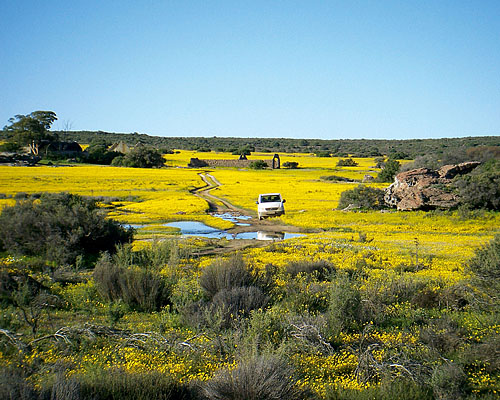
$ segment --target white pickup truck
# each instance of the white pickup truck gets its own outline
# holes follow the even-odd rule
[[[279,216],[285,214],[284,206],[283,204],[287,201],[282,198],[280,193],[270,193],[268,194],[260,194],[257,202],[256,203],[258,206],[258,216],[259,220],[260,220],[266,217],[275,216]]]

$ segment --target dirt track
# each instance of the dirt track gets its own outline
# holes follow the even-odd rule
[[[228,213],[234,216],[245,216],[250,218],[244,221],[248,226],[236,226],[228,230],[228,233],[235,233],[260,231],[273,232],[301,232],[301,229],[293,226],[282,224],[280,220],[275,218],[271,218],[263,220],[258,220],[256,211],[249,211],[245,209],[237,207],[226,200],[209,193],[214,189],[223,185],[213,176],[209,172],[204,172],[198,174],[205,184],[205,186],[193,189],[191,192],[195,195],[205,200],[209,205],[209,212],[213,214],[221,214]]]

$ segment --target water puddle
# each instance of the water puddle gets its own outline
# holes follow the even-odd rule
[[[275,240],[283,240],[301,236],[303,235],[294,233],[282,232],[254,231],[256,232],[245,232],[234,234],[216,228],[210,227],[198,221],[179,221],[165,224],[166,226],[178,228],[183,236],[196,236],[220,239],[224,238],[229,240],[238,239],[245,239],[268,240],[272,241]]]
[[[216,214],[212,214],[212,216],[234,223],[238,226],[250,226],[250,224],[242,223],[239,221],[244,221],[250,219],[251,219],[251,217],[227,212],[228,213]]]

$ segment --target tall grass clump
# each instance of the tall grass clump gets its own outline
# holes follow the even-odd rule
[[[201,389],[202,394],[209,400],[270,400],[275,399],[302,400],[311,398],[310,394],[297,386],[297,382],[293,375],[293,369],[281,359],[275,356],[261,355],[241,362],[236,368],[231,370],[227,369],[220,371],[213,379],[202,384]]]
[[[148,311],[157,310],[166,305],[170,304],[170,296],[175,277],[175,267],[172,267],[170,276],[164,274],[159,271],[166,265],[172,256],[172,249],[165,245],[160,244],[137,252],[132,251],[130,246],[120,246],[114,256],[104,253],[97,262],[94,271],[94,278],[99,294],[108,301],[122,301],[133,309]]]

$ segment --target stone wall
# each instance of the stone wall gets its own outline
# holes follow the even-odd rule
[[[248,168],[251,163],[260,160],[224,160],[220,159],[216,160],[205,160],[205,159],[201,161],[203,161],[207,163],[209,167],[227,167],[244,168]],[[272,168],[272,160],[261,160],[263,161],[267,164],[269,168]]]
[[[248,168],[251,163],[260,160],[242,160],[236,159],[232,160],[216,159],[204,159],[198,160],[193,162],[193,158],[190,163],[190,166],[196,167],[199,165],[199,167],[205,166],[213,168],[219,167],[240,168]],[[272,160],[261,160],[267,164],[269,168],[272,168]],[[201,162],[202,164],[198,164]]]

